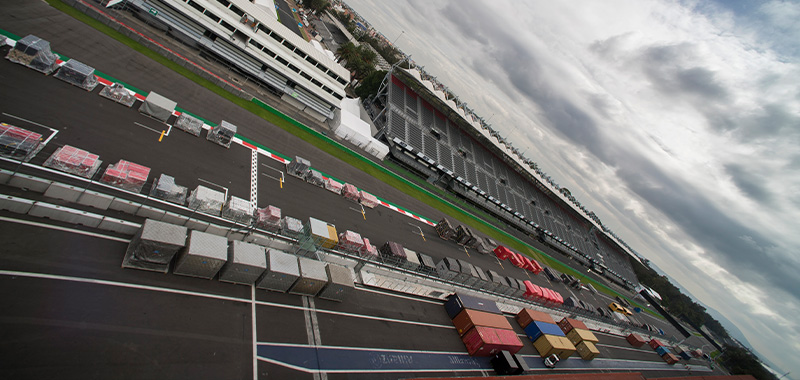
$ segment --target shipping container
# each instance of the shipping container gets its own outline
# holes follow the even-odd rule
[[[556,324],[538,321],[532,321],[524,329],[526,336],[532,341],[536,341],[541,335],[566,336]]]
[[[664,344],[658,340],[656,339],[651,339],[648,343],[650,347],[654,350],[658,348],[656,347],[664,346]]]
[[[582,329],[584,330],[588,330],[588,327],[582,322],[578,320],[565,317],[557,323],[564,333],[567,333],[574,328]]]
[[[327,285],[319,292],[318,297],[321,298],[341,302],[348,294],[353,292],[355,288],[354,284],[353,275],[349,267],[333,264],[327,264],[326,270],[329,281]]]
[[[672,353],[668,353],[664,355],[663,354],[662,359],[670,365],[676,364],[679,360],[679,358],[673,354]]]
[[[545,357],[555,354],[562,360],[567,358],[573,354],[576,350],[575,346],[564,336],[545,335],[540,336],[534,343],[534,347],[540,355],[540,356]]]
[[[303,257],[299,257],[300,276],[290,289],[288,293],[301,295],[314,296],[328,283],[328,277],[325,263],[315,260]]]
[[[663,346],[658,346],[655,351],[658,355],[663,357],[665,355],[671,353],[667,347]]]
[[[267,269],[258,281],[257,286],[258,288],[281,292],[287,292],[297,280],[300,276],[300,270],[297,256],[278,250],[272,249],[267,252]]]
[[[460,276],[460,267],[455,259],[445,257],[437,263],[436,269],[438,274],[442,279],[447,280],[454,281],[455,277]]]
[[[585,329],[573,328],[575,329],[570,330],[566,335],[571,342],[576,345],[583,341],[587,341],[595,343],[599,342],[598,338],[590,331]]]
[[[515,319],[523,329],[526,327],[533,321],[546,322],[544,323],[556,324],[552,318],[549,314],[543,312],[530,309],[524,308],[516,315]]]
[[[121,267],[154,271],[166,273],[175,254],[185,246],[188,228],[150,219],[146,219],[129,244]]]
[[[490,361],[492,367],[498,375],[515,375],[522,374],[524,371],[517,362],[514,357],[514,355],[507,351],[503,350],[494,355]]]
[[[447,301],[444,306],[448,314],[451,319],[455,318],[463,309],[477,310],[497,314],[502,314],[495,301],[463,294],[456,293],[449,296]]]
[[[470,356],[491,356],[503,350],[513,353],[517,352],[523,347],[523,343],[519,339],[513,330],[508,330],[498,329],[487,327],[475,326],[462,336],[462,340],[465,345]]]
[[[250,285],[255,283],[259,279],[266,269],[267,264],[265,247],[241,241],[233,241],[229,244],[228,251],[228,262],[221,268],[219,277],[220,281]]]
[[[598,350],[593,342],[587,341],[582,341],[576,345],[576,350],[580,357],[584,360],[592,360],[600,354],[599,350]]]
[[[335,225],[326,222],[312,217],[310,217],[308,222],[304,227],[304,238],[307,238],[317,246],[330,249],[338,244],[338,236],[336,230]]]
[[[226,262],[228,257],[228,240],[224,237],[194,230],[192,230],[189,235],[187,246],[182,250],[177,259],[174,272],[176,274],[209,279],[213,278],[219,271]]]
[[[500,329],[505,329],[509,330],[513,329],[505,316],[500,314],[490,313],[478,310],[463,309],[452,321],[457,330],[460,335],[463,335],[473,327],[476,326],[490,327]]]

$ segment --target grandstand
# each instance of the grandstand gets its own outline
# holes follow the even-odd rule
[[[583,210],[574,208],[560,191],[554,191],[530,169],[532,164],[520,159],[518,152],[496,132],[459,106],[432,82],[421,78],[419,71],[395,68],[387,75],[374,102],[381,109],[375,117],[374,123],[379,129],[378,137],[388,142],[392,158],[419,174],[429,182],[449,190],[532,236],[536,237],[557,250],[601,274],[618,285],[633,289],[638,282],[629,261],[631,257],[636,258],[600,225]]]
[[[325,53],[317,49],[283,25],[277,19],[274,2],[261,0],[253,2],[246,0],[127,0],[124,4],[149,23],[165,30],[172,36],[189,46],[202,50],[236,68],[243,74],[264,85],[283,100],[297,107],[319,121],[331,120],[345,95],[345,88],[350,80],[349,72]]]

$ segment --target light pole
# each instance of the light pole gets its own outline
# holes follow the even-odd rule
[[[401,32],[399,36],[398,34],[398,37],[392,42],[392,46],[394,46],[397,40],[399,40],[400,37],[404,34],[404,30],[402,31]]]

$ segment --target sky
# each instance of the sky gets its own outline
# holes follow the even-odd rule
[[[517,147],[574,196],[642,256],[652,261],[704,303],[720,312],[739,328],[759,353],[800,380],[800,363],[795,360],[800,349],[800,127],[800,3],[787,1],[638,0],[634,1],[594,0],[551,1],[413,0],[382,2],[347,0],[350,5],[425,70],[434,75]]]

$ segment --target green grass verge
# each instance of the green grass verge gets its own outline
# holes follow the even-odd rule
[[[281,113],[267,104],[257,99],[249,101],[237,97],[204,78],[166,58],[124,35],[59,0],[44,0],[51,6],[100,31],[140,53],[204,87],[223,98],[308,142],[327,153],[421,201],[446,215],[465,223],[482,233],[561,272],[572,274],[592,283],[598,290],[611,296],[616,296],[620,294],[601,283],[587,278],[577,271],[554,258],[481,219],[475,215],[454,205],[437,195],[401,177],[322,134]],[[662,318],[659,314],[628,299],[634,304],[653,315]]]

